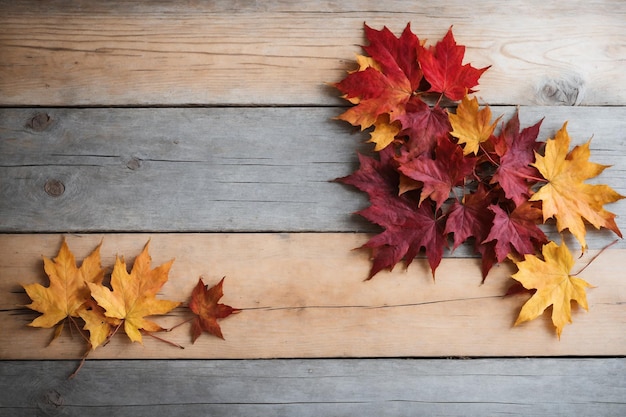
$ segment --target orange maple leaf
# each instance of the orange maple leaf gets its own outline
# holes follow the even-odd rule
[[[465,156],[471,153],[477,154],[479,149],[480,143],[488,141],[502,115],[491,124],[492,113],[488,105],[479,111],[479,106],[477,98],[470,99],[466,94],[456,109],[456,114],[448,113],[448,117],[453,130],[449,133],[458,139],[458,144],[464,144],[463,152]]]
[[[76,265],[76,260],[64,239],[57,257],[53,260],[43,257],[44,269],[50,280],[50,287],[44,287],[38,283],[34,284],[22,285],[33,302],[25,307],[44,313],[31,322],[28,326],[50,328],[63,321],[56,329],[53,340],[61,334],[65,318],[78,317],[85,304],[90,298],[90,291],[86,284],[100,285],[103,279],[104,271],[101,267],[100,252],[101,243],[94,250],[82,263],[79,269]]]
[[[401,129],[399,122],[390,122],[390,118],[388,114],[384,114],[379,116],[374,124],[374,129],[370,135],[370,139],[366,142],[371,143],[375,143],[374,151],[380,151],[393,142]]]
[[[99,284],[88,283],[92,296],[105,311],[105,316],[111,319],[119,325],[124,324],[124,329],[128,337],[134,342],[142,342],[141,329],[150,332],[160,331],[164,329],[157,324],[145,318],[146,316],[166,314],[180,304],[180,302],[156,299],[156,294],[167,281],[169,271],[173,262],[173,260],[150,270],[151,257],[148,252],[149,241],[141,253],[135,260],[131,273],[128,274],[124,260],[117,257],[111,277],[111,286],[113,290]]]
[[[583,183],[586,180],[597,176],[610,166],[593,163],[588,161],[590,153],[589,142],[575,147],[568,153],[570,138],[567,132],[565,123],[561,129],[557,132],[554,139],[550,139],[546,142],[545,156],[537,155],[534,165],[548,182],[531,197],[531,201],[542,201],[542,207],[544,222],[549,218],[555,216],[557,228],[559,232],[567,228],[578,240],[584,249],[586,248],[584,219],[598,229],[602,227],[608,228],[622,238],[621,232],[615,222],[615,214],[604,210],[603,205],[625,198],[607,185],[594,185]]]
[[[565,243],[558,245],[554,242],[550,242],[542,247],[543,260],[534,255],[526,255],[522,261],[514,261],[520,271],[511,276],[527,289],[537,289],[535,293],[523,306],[514,325],[534,319],[543,313],[546,308],[552,305],[552,320],[559,338],[565,325],[572,322],[571,315],[571,300],[575,301],[587,311],[588,307],[585,288],[592,287],[588,282],[569,274],[575,262]]]
[[[195,343],[196,339],[200,336],[203,330],[220,338],[224,339],[219,325],[216,319],[223,319],[234,313],[242,311],[223,304],[218,304],[219,299],[223,296],[223,289],[222,289],[224,278],[217,284],[209,289],[200,278],[196,286],[192,292],[191,300],[188,307],[197,315],[192,324],[192,343]]]

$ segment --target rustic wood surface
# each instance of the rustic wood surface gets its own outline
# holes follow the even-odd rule
[[[503,297],[512,283],[509,277],[514,270],[509,264],[495,267],[482,286],[478,259],[443,259],[434,282],[425,260],[417,260],[406,270],[399,266],[393,273],[384,273],[365,283],[369,266],[367,252],[350,250],[367,241],[363,234],[221,234],[143,234],[69,235],[66,242],[79,259],[85,258],[102,240],[103,266],[110,270],[117,255],[131,261],[149,240],[154,267],[176,257],[167,283],[159,295],[165,299],[186,302],[200,275],[213,285],[226,275],[224,303],[244,310],[222,322],[225,341],[206,335],[191,345],[189,324],[162,336],[186,347],[182,350],[148,338],[142,344],[131,344],[122,334],[105,347],[96,349],[90,358],[260,358],[452,356],[559,356],[626,355],[626,333],[619,331],[626,317],[626,298],[621,271],[626,250],[607,250],[580,275],[597,287],[588,292],[590,312],[574,308],[574,325],[568,326],[558,340],[548,314],[512,329],[512,324],[528,295]],[[61,242],[61,235],[0,235],[0,253],[7,254],[0,263],[3,274],[0,290],[8,295],[0,301],[0,359],[55,359],[80,358],[84,352],[82,340],[69,332],[46,348],[53,331],[25,326],[37,315],[15,307],[27,303],[29,299],[17,283],[47,282],[43,275],[41,256],[55,257]],[[188,310],[180,308],[159,322],[168,328],[189,318]],[[574,270],[580,270],[596,253],[589,250],[577,263]]]
[[[354,189],[331,182],[334,178],[347,175],[358,167],[357,151],[366,152],[370,147],[363,144],[368,137],[331,118],[341,113],[341,108],[319,108],[99,109],[0,109],[0,231],[11,232],[159,231],[164,232],[195,231],[376,231],[352,213],[367,206],[366,196]],[[522,126],[530,126],[543,118],[540,140],[551,138],[566,120],[573,144],[581,144],[592,138],[592,161],[613,166],[594,181],[611,184],[619,193],[626,195],[626,166],[622,163],[626,157],[626,107],[545,107],[524,107],[519,110]],[[618,215],[618,225],[626,231],[626,199],[606,207]],[[493,107],[494,114],[510,117],[516,109],[511,107]],[[590,247],[601,248],[607,241],[604,235],[599,241],[590,243]]]
[[[439,39],[453,25],[457,40],[467,46],[467,61],[478,67],[493,66],[481,79],[480,95],[491,104],[626,105],[626,83],[615,81],[623,77],[624,45],[626,41],[626,3],[619,1],[555,2],[536,0],[513,4],[505,1],[468,2],[464,0],[415,2],[405,1],[274,1],[148,2],[108,2],[98,5],[88,2],[48,2],[3,0],[0,4],[0,46],[3,58],[0,67],[0,105],[231,105],[236,104],[325,105],[339,102],[336,92],[324,84],[342,79],[346,69],[354,68],[353,57],[364,43],[363,22],[375,27],[388,26],[398,32],[410,21],[416,34],[432,41]]]
[[[619,0],[506,2],[426,1],[227,1],[0,1],[0,293],[0,416],[103,415],[139,416],[238,415],[246,416],[421,415],[477,416],[494,415],[626,416],[624,241],[618,242],[582,274],[597,287],[589,291],[590,312],[577,311],[558,342],[547,317],[511,329],[523,296],[502,299],[509,267],[496,267],[482,287],[476,261],[464,247],[445,258],[434,283],[421,260],[363,283],[369,264],[366,253],[352,250],[376,230],[350,213],[366,206],[366,198],[348,187],[328,182],[355,169],[366,136],[332,119],[345,104],[329,83],[341,80],[363,43],[363,23],[400,33],[408,21],[421,39],[438,40],[452,24],[458,42],[467,45],[466,62],[491,67],[481,79],[478,98],[508,116],[518,104],[522,123],[530,124],[545,116],[541,135],[550,136],[566,119],[575,144],[592,137],[592,160],[614,166],[597,179],[626,195],[626,76],[626,3]],[[226,342],[205,335],[190,347],[187,326],[168,333],[187,347],[181,351],[152,340],[132,345],[121,338],[92,356],[76,379],[66,380],[75,367],[80,353],[79,343],[66,335],[45,349],[49,331],[24,326],[36,315],[19,307],[28,301],[18,283],[45,282],[40,255],[54,256],[64,235],[81,257],[104,238],[103,255],[109,268],[116,253],[132,259],[150,236],[155,263],[177,258],[162,296],[182,297],[200,274],[213,283],[226,274],[224,301],[246,310],[223,321]],[[610,233],[591,233],[590,251],[578,261],[578,267],[614,238]],[[606,207],[618,215],[617,224],[626,231],[626,200]],[[454,360],[424,359],[433,356],[494,356],[490,359]],[[185,313],[180,309],[163,324],[181,319]],[[252,358],[301,358],[284,360],[242,360]],[[239,358],[235,360],[194,360],[190,358]],[[397,356],[423,357],[404,361]]]
[[[0,390],[4,396],[0,409],[0,415],[16,417],[47,416],[51,415],[108,417],[129,410],[128,415],[139,417],[159,415],[180,416],[198,415],[217,416],[317,417],[322,416],[437,416],[480,417],[497,415],[622,417],[626,411],[626,358],[614,358],[606,360],[553,358],[549,359],[490,359],[456,360],[445,359],[333,360],[187,361],[89,361],[76,378],[67,381],[66,376],[73,371],[76,363],[64,361],[25,362],[11,361],[0,364]]]

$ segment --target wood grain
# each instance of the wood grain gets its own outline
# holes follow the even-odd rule
[[[346,123],[330,120],[341,108],[245,108],[177,109],[64,109],[54,108],[0,109],[0,232],[94,232],[109,231],[186,232],[252,232],[267,231],[290,232],[371,232],[376,230],[353,213],[367,206],[367,200],[362,192],[330,181],[349,174],[358,167],[357,152],[368,152],[367,133],[354,133]],[[521,107],[520,112],[521,126],[528,126],[544,118],[539,139],[551,138],[567,119],[573,146],[591,139],[591,161],[613,166],[594,181],[608,184],[626,196],[626,107]],[[618,215],[617,226],[626,231],[626,199],[605,207]],[[591,233],[591,249],[598,249],[606,245],[608,233]],[[507,118],[516,110],[511,107],[493,107],[494,115],[505,114]]]
[[[373,232],[372,228],[350,213],[368,205],[360,193],[327,181],[355,170],[365,136],[331,120],[346,104],[327,83],[341,80],[364,44],[363,23],[399,33],[410,21],[414,32],[433,43],[452,25],[458,42],[467,45],[465,62],[491,67],[481,79],[479,99],[492,105],[520,105],[523,125],[546,117],[541,134],[550,135],[567,119],[575,144],[592,137],[592,160],[614,166],[598,178],[626,195],[624,162],[626,155],[626,78],[622,77],[626,53],[626,3],[620,0],[558,1],[328,1],[307,0],[131,1],[0,0],[0,407],[0,416],[185,416],[194,415],[315,416],[450,415],[625,416],[626,412],[624,241],[603,254],[581,276],[597,286],[588,292],[590,312],[575,310],[574,321],[557,341],[548,316],[512,329],[511,325],[525,297],[503,298],[510,267],[497,267],[482,286],[476,262],[463,247],[444,260],[434,283],[423,261],[363,283],[369,264],[366,252],[349,250],[362,244],[369,235],[325,232]],[[63,236],[41,232],[64,232],[80,260],[102,240],[105,265],[110,268],[117,253],[132,261],[149,237],[155,265],[177,257],[162,296],[184,300],[200,274],[211,284],[226,275],[224,301],[245,311],[221,322],[226,342],[204,335],[192,346],[186,326],[165,335],[187,346],[181,351],[151,339],[134,345],[121,338],[91,356],[108,360],[89,360],[77,379],[65,379],[76,367],[82,352],[79,340],[66,334],[46,349],[50,331],[25,326],[36,314],[19,307],[29,301],[19,283],[46,282],[40,256],[55,256]],[[609,233],[592,234],[591,251],[578,261],[577,269],[614,237]],[[606,208],[617,213],[619,226],[626,231],[626,200]],[[328,357],[345,359],[217,360],[213,358]],[[500,356],[496,359],[453,360],[424,359],[431,356]],[[169,326],[188,316],[182,308],[162,323]],[[506,356],[601,356],[594,358],[510,358]],[[414,355],[418,360],[388,358]],[[512,107],[493,109],[510,114]]]
[[[386,25],[398,34],[409,21],[415,32],[431,42],[441,38],[449,27],[453,25],[458,42],[467,46],[466,60],[478,67],[493,65],[481,80],[480,95],[490,104],[621,105],[626,104],[626,82],[622,76],[626,39],[626,7],[623,1],[550,2],[536,1],[515,4],[499,0],[469,3],[464,0],[408,2],[320,2],[311,0],[294,3],[282,1],[258,2],[135,2],[80,3],[23,1],[18,3],[6,0],[0,3],[0,106],[190,105],[324,105],[340,103],[337,92],[324,83],[339,81],[354,64],[353,59],[363,43],[363,21],[376,28]]]
[[[88,361],[76,379],[67,380],[66,376],[74,370],[75,362],[59,361],[24,362],[4,362],[0,368],[0,390],[6,398],[0,406],[0,414],[15,417],[39,415],[92,416],[131,415],[135,416],[176,415],[299,416],[305,417],[359,415],[375,416],[390,415],[440,415],[466,417],[504,414],[509,415],[560,416],[588,415],[622,417],[626,412],[626,358],[599,360],[582,359],[436,360],[298,360],[246,361]]]
[[[226,275],[224,302],[244,311],[221,322],[226,341],[205,335],[191,346],[188,324],[163,336],[185,346],[184,351],[147,338],[143,345],[131,343],[121,336],[103,348],[98,348],[90,358],[228,358],[365,357],[626,355],[626,335],[622,330],[626,317],[626,296],[622,276],[624,250],[607,250],[580,275],[597,287],[589,291],[590,312],[574,309],[574,324],[566,327],[559,341],[547,314],[532,322],[512,328],[512,324],[527,296],[502,297],[513,282],[508,278],[514,269],[506,264],[493,269],[485,283],[481,285],[479,262],[469,259],[443,259],[434,282],[426,263],[417,259],[407,271],[399,266],[393,273],[383,273],[364,283],[370,265],[367,252],[351,250],[365,242],[367,235],[357,234],[113,234],[66,235],[68,244],[80,261],[102,241],[103,266],[110,270],[117,254],[131,261],[149,240],[154,266],[176,258],[168,283],[163,287],[161,297],[186,302],[200,275],[211,285]],[[19,283],[46,282],[40,256],[55,257],[62,235],[0,235],[0,292],[7,295],[0,300],[0,359],[70,359],[82,356],[82,339],[66,334],[46,348],[52,330],[31,328],[25,325],[38,314],[16,307],[29,302]],[[189,314],[180,308],[160,321],[164,327],[170,327],[184,320]],[[580,270],[595,253],[589,250],[573,269]]]

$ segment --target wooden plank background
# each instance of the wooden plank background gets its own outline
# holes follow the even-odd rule
[[[334,360],[176,361],[140,361],[134,360],[88,361],[78,378],[67,380],[64,375],[71,373],[75,364],[67,361],[11,362],[0,368],[0,378],[15,382],[4,386],[3,410],[12,410],[17,415],[59,415],[59,410],[68,415],[103,417],[119,415],[132,408],[128,415],[143,417],[158,415],[226,415],[272,417],[300,416],[304,417],[368,415],[410,416],[415,414],[433,416],[482,417],[490,415],[574,416],[622,416],[624,408],[619,401],[626,392],[626,385],[622,376],[626,371],[624,360],[614,358],[603,360],[558,358],[538,360],[517,358],[505,360],[489,359],[457,360],[444,359]]]
[[[399,33],[409,21],[420,38],[438,40],[452,24],[458,42],[467,45],[466,63],[493,66],[481,79],[479,99],[493,106],[493,113],[510,115],[518,105],[523,125],[545,118],[541,134],[546,139],[566,121],[575,144],[592,137],[592,160],[614,166],[597,179],[626,195],[626,80],[622,73],[626,56],[626,3],[616,1],[445,2],[297,1],[126,2],[0,1],[0,292],[0,415],[155,415],[311,415],[576,415],[619,416],[626,414],[626,291],[623,269],[626,244],[621,240],[587,268],[582,276],[598,287],[589,291],[590,312],[577,311],[558,341],[547,316],[515,328],[510,327],[525,296],[501,298],[509,284],[510,266],[496,267],[482,286],[476,260],[465,247],[445,257],[434,283],[422,260],[363,283],[369,264],[366,253],[352,250],[377,230],[351,214],[368,204],[359,192],[329,181],[357,168],[356,151],[368,152],[365,135],[333,119],[345,104],[327,83],[341,80],[363,43],[363,22]],[[154,264],[177,258],[163,296],[182,300],[200,275],[214,283],[226,274],[224,301],[245,311],[221,322],[226,341],[204,336],[191,346],[186,326],[166,335],[186,346],[182,351],[148,339],[143,346],[119,340],[96,352],[76,379],[66,380],[76,361],[82,351],[78,342],[67,334],[45,349],[49,332],[24,326],[36,315],[19,307],[28,301],[19,283],[45,282],[40,255],[54,256],[64,235],[80,259],[103,240],[103,262],[109,268],[116,253],[132,259],[150,238]],[[606,232],[591,232],[590,251],[577,261],[580,267],[615,237]],[[618,215],[617,224],[625,231],[626,200],[606,207]],[[164,324],[180,321],[185,313],[179,308]],[[489,359],[431,359],[427,357],[494,357]],[[249,361],[245,358],[295,358]]]

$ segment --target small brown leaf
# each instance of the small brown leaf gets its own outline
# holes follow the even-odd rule
[[[209,289],[203,282],[201,277],[199,280],[192,293],[191,300],[188,307],[197,315],[192,324],[192,342],[194,343],[204,330],[207,332],[224,340],[224,338],[217,320],[225,318],[232,314],[242,311],[224,304],[218,304],[219,299],[223,296],[223,287],[224,278],[217,284]]]

